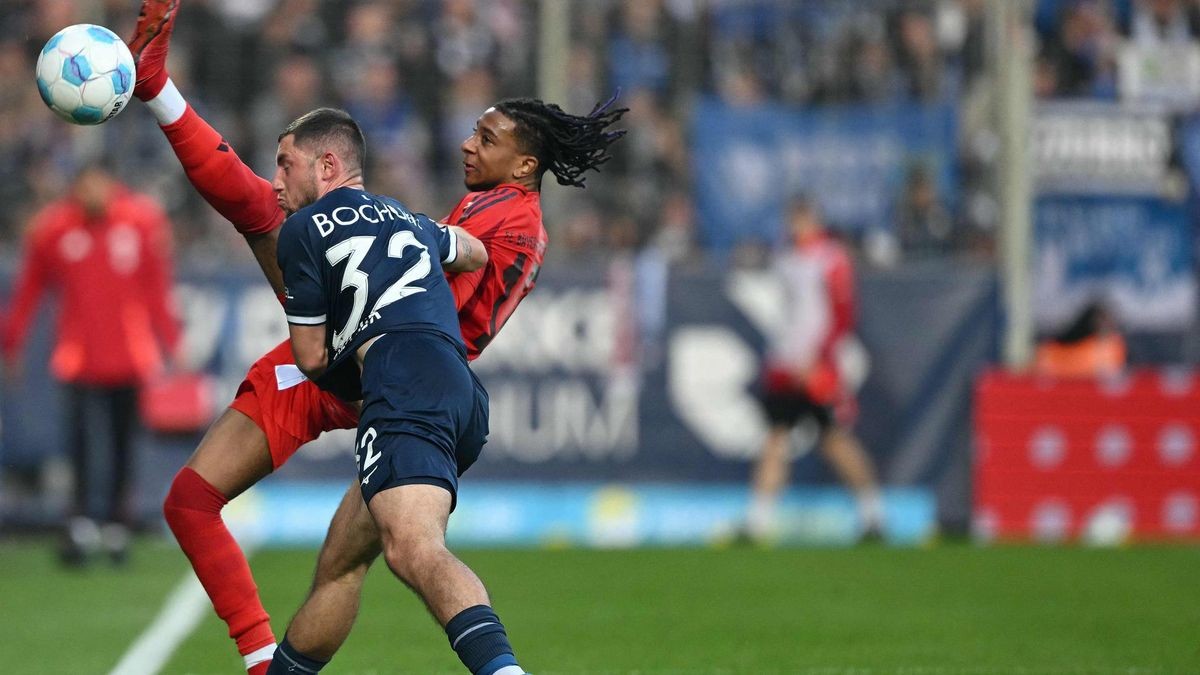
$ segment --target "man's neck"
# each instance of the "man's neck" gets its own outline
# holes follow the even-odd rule
[[[365,190],[364,182],[360,176],[347,176],[343,178],[333,180],[325,184],[319,192],[318,198],[325,196],[331,192],[344,187],[361,190]]]

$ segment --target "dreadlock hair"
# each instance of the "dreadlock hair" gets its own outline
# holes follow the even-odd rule
[[[524,151],[536,157],[539,164],[539,176],[547,170],[553,172],[559,184],[566,186],[584,187],[585,172],[599,167],[611,158],[607,147],[626,134],[625,130],[607,131],[608,127],[619,120],[628,108],[610,109],[620,92],[605,101],[597,104],[587,116],[579,116],[566,113],[558,105],[531,98],[505,99],[493,107],[515,123],[515,134]]]

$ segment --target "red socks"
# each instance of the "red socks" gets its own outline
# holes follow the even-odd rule
[[[263,607],[246,558],[220,517],[221,510],[228,501],[223,495],[191,468],[185,467],[177,474],[164,503],[163,511],[168,524],[211,600],[218,615],[229,627],[229,635],[236,641],[239,652],[245,655],[275,642],[268,615]]]
[[[242,234],[261,234],[271,231],[284,220],[284,214],[279,207],[271,184],[254,173],[241,159],[215,129],[208,125],[189,105],[187,110],[179,120],[162,128],[192,184],[208,202]]]

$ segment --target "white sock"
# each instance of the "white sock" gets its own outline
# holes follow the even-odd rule
[[[746,525],[751,535],[758,536],[765,536],[771,533],[775,525],[777,500],[772,496],[754,495],[752,499],[750,506],[747,512]]]
[[[247,670],[258,664],[272,659],[277,646],[273,643],[256,650],[248,654],[244,655],[244,662]]]
[[[187,110],[187,103],[171,79],[168,78],[163,88],[157,96],[146,103],[161,126],[167,126],[179,120]]]
[[[879,489],[870,489],[857,493],[857,498],[859,514],[865,528],[881,529],[883,522],[883,501]]]
[[[514,665],[510,666],[506,666],[494,672],[494,675],[527,675],[525,671],[521,667]]]

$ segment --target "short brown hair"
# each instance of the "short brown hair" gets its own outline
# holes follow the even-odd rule
[[[350,114],[342,110],[330,108],[318,108],[303,115],[288,125],[279,136],[279,142],[288,135],[293,136],[296,144],[307,148],[320,150],[335,149],[344,160],[361,170],[365,167],[366,152],[364,136],[360,127]]]

